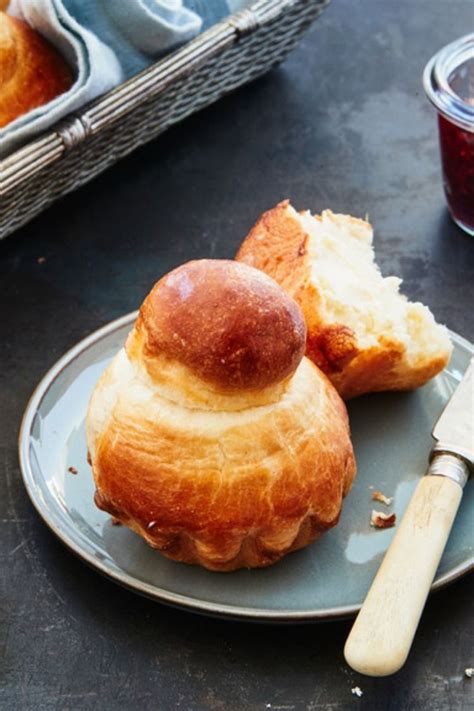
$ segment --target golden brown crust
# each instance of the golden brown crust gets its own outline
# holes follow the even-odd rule
[[[0,129],[21,115],[37,107],[45,104],[71,87],[73,80],[71,71],[62,57],[41,35],[32,29],[24,22],[0,11]]]
[[[403,345],[395,340],[381,338],[376,346],[360,352],[348,365],[342,372],[334,373],[330,375],[331,380],[338,391],[345,400],[369,392],[375,392],[387,390],[412,390],[422,386],[441,371],[447,364],[449,357],[445,352],[436,357],[429,358],[425,364],[417,365],[411,369],[404,365],[405,349]]]
[[[411,363],[408,357],[406,345],[395,337],[379,335],[374,346],[362,347],[354,330],[343,323],[326,323],[322,311],[323,296],[312,278],[312,266],[309,245],[310,237],[298,215],[286,200],[262,215],[242,244],[236,256],[237,260],[262,270],[277,281],[298,303],[303,311],[307,327],[306,355],[326,373],[342,397],[348,399],[366,392],[389,390],[409,390],[421,386],[444,368],[449,359],[449,347]],[[356,229],[369,226],[365,222],[345,215],[344,220]],[[339,219],[343,216],[332,216]]]
[[[275,207],[262,214],[242,244],[235,259],[268,273],[289,293],[297,293],[301,290],[309,287],[311,266],[308,250],[309,235],[303,230],[299,221],[288,211],[289,201],[285,199]],[[317,292],[312,297],[317,299]]]
[[[357,339],[356,335],[352,329],[348,327],[337,323],[326,325],[321,323],[311,331],[308,335],[306,347],[306,355],[317,365],[333,379],[333,376],[347,368],[351,360],[358,355]]]
[[[183,265],[172,271],[157,283],[143,303],[136,327],[136,337],[142,341],[142,354],[151,374],[158,357],[163,357],[186,366],[195,375],[225,391],[260,389],[278,383],[294,372],[304,353],[306,333],[304,319],[298,306],[276,283],[261,272],[233,261],[221,260],[197,260]],[[136,345],[135,338],[126,345],[130,355]]]
[[[100,381],[92,400],[88,417],[88,438],[97,490],[96,504],[144,537],[146,541],[169,558],[189,563],[198,563],[212,570],[228,571],[243,567],[269,566],[290,551],[305,546],[338,522],[343,497],[350,488],[355,472],[355,467],[345,406],[325,376],[306,358],[301,363],[279,403],[231,413],[187,409],[161,398],[122,351]],[[112,400],[113,404],[104,421],[102,407]]]

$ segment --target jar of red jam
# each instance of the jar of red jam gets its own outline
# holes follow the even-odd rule
[[[424,87],[428,97],[438,111],[439,135],[444,188],[450,213],[454,221],[469,234],[474,235],[474,34],[470,34],[444,47],[430,60],[425,69],[423,79]]]

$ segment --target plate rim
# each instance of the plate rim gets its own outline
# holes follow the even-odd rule
[[[34,419],[40,405],[51,386],[66,367],[88,348],[120,328],[132,324],[138,315],[138,311],[133,311],[115,319],[89,334],[64,353],[42,377],[33,391],[27,403],[20,426],[18,441],[20,469],[24,486],[30,500],[40,517],[55,536],[72,552],[83,561],[106,577],[131,591],[168,605],[196,613],[232,619],[274,623],[281,622],[292,623],[343,619],[356,615],[361,608],[361,604],[302,610],[257,608],[253,607],[243,608],[236,605],[205,601],[176,593],[147,583],[124,571],[118,572],[110,569],[104,562],[93,556],[62,529],[61,524],[56,521],[54,513],[35,496],[34,476],[29,459],[28,448]],[[460,578],[474,569],[474,555],[440,576],[432,585],[430,592],[440,589]],[[448,328],[451,340],[474,355],[474,346],[467,339]]]

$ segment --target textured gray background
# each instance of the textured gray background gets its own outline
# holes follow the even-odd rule
[[[288,195],[297,207],[324,208],[369,216],[376,228],[376,251],[383,271],[402,275],[406,293],[429,304],[439,319],[471,340],[474,333],[474,241],[460,232],[447,217],[441,186],[434,112],[424,98],[420,77],[425,62],[440,47],[473,27],[473,0],[401,0],[395,4],[377,0],[335,0],[297,50],[280,69],[165,134],[86,187],[62,201],[0,245],[0,309],[2,329],[0,360],[0,709],[157,709],[314,711],[318,709],[474,709],[474,681],[463,678],[464,667],[473,665],[473,576],[469,576],[429,599],[410,659],[401,673],[387,680],[369,680],[350,671],[343,662],[342,649],[349,622],[293,627],[268,627],[211,620],[169,609],[131,594],[100,577],[67,552],[39,520],[22,489],[17,459],[16,440],[21,415],[35,383],[63,352],[95,328],[138,306],[155,279],[175,265],[194,257],[230,257],[259,213]],[[350,690],[357,683],[365,693],[359,700]]]

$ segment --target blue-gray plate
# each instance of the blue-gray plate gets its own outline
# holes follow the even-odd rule
[[[432,443],[430,433],[433,425],[463,374],[473,353],[472,345],[452,332],[454,351],[449,367],[426,386],[412,393],[383,393],[360,397],[349,404],[352,433],[358,466],[357,478],[346,500],[339,525],[306,549],[291,554],[270,568],[222,574],[166,560],[126,527],[112,525],[110,517],[96,508],[93,501],[94,487],[90,468],[87,463],[84,423],[88,400],[99,376],[123,343],[136,315],[130,314],[108,325],[84,340],[66,354],[45,376],[34,393],[25,413],[20,434],[20,460],[26,489],[36,509],[53,532],[76,554],[99,571],[128,588],[163,602],[198,612],[236,618],[278,622],[307,621],[343,617],[357,613],[396,529],[377,530],[370,526],[371,508],[383,509],[384,505],[370,500],[374,488],[393,498],[392,510],[401,517],[419,477],[423,475]],[[474,568],[473,543],[474,483],[468,482],[454,526],[432,588],[439,588]]]

